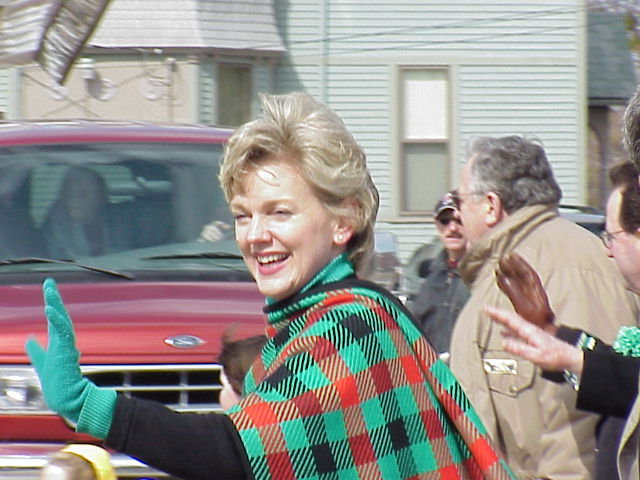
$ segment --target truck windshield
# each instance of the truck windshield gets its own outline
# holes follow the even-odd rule
[[[188,255],[188,245],[193,243],[198,255],[208,251],[219,252],[222,244],[228,247],[232,232],[232,218],[216,178],[223,145],[211,143],[130,143],[107,142],[46,145],[29,145],[0,148],[0,260],[14,260],[22,258],[39,258],[92,261],[140,251],[139,258],[159,256],[172,257],[172,246],[181,246],[176,252],[176,257]],[[232,249],[229,254],[238,253]]]

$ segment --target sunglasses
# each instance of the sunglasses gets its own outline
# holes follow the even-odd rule
[[[458,223],[459,225],[463,225],[462,224],[461,220],[454,217],[446,217],[438,219],[437,220],[438,222],[444,226],[447,226],[451,221]]]

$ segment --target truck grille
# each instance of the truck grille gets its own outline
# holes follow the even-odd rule
[[[222,386],[220,380],[220,374],[221,366],[217,364],[183,364],[181,365],[105,365],[85,366],[81,367],[83,374],[96,384],[102,387],[114,388],[126,396],[152,400],[160,402],[177,411],[186,412],[202,412],[221,411],[219,396]]]

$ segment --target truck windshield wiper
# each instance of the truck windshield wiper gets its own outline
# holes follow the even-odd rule
[[[242,260],[243,258],[241,255],[232,253],[222,252],[200,252],[196,253],[181,253],[171,254],[155,255],[141,258],[144,260],[171,259],[188,259],[195,258],[218,259],[235,259]]]
[[[35,257],[27,257],[23,258],[0,260],[0,266],[5,265],[33,264],[42,263],[60,264],[71,265],[80,268],[96,272],[114,276],[131,280],[135,280],[134,276],[113,270],[89,265],[73,260],[65,260],[45,258]]]

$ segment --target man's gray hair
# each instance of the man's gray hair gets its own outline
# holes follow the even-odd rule
[[[634,94],[629,101],[624,116],[623,139],[625,149],[636,169],[640,171],[640,85],[638,85]]]
[[[562,193],[554,177],[552,169],[540,141],[536,139],[527,139],[521,136],[514,135],[498,138],[482,136],[471,140],[468,150],[468,158],[472,160],[470,175],[470,186],[473,193],[494,192],[499,196],[507,213],[511,213],[525,206],[542,204],[547,205],[557,205],[561,199]]]

